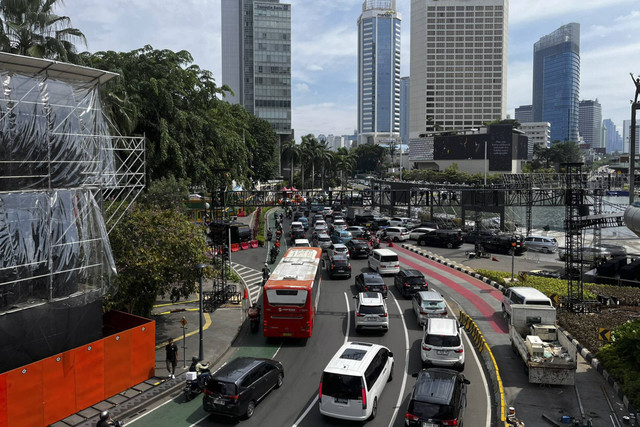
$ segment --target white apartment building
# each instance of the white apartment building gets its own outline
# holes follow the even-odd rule
[[[533,160],[533,149],[534,145],[540,145],[546,148],[550,147],[551,124],[548,122],[529,122],[521,124],[520,130],[529,138],[528,159]]]
[[[488,121],[502,119],[506,116],[508,0],[411,0],[411,24],[410,71],[411,81],[410,112],[410,138],[419,138],[421,134],[434,130],[434,125],[438,125],[443,129],[463,129],[476,128]]]

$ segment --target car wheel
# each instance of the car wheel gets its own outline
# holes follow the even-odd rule
[[[449,249],[453,248],[453,243],[449,242],[446,244],[447,249],[448,248]]]
[[[422,240],[418,241],[419,246],[426,246],[426,242],[425,240]]]
[[[544,248],[543,251],[544,253],[549,254],[553,252],[548,248]]]
[[[392,239],[396,242],[399,242],[399,238],[397,236]]]
[[[369,420],[374,420],[377,414],[377,398],[375,398],[373,403],[371,415],[370,414]]]
[[[254,401],[250,401],[248,404],[245,415],[247,420],[248,419],[251,418],[254,413],[255,407],[255,403]]]
[[[283,374],[281,373],[279,373],[278,376],[275,388],[280,388],[282,386],[283,382]]]

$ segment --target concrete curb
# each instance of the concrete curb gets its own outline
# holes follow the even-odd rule
[[[600,373],[603,377],[613,388],[620,399],[622,400],[625,407],[630,413],[635,413],[635,409],[623,392],[620,385],[604,368],[597,358],[593,354],[562,328],[558,328],[563,333],[575,344],[579,353],[596,371]],[[496,282],[481,275],[472,270],[463,267],[447,259],[436,255],[428,251],[423,250],[414,245],[402,244],[401,247],[405,249],[418,254],[451,268],[455,269],[471,276],[503,292],[505,287]]]

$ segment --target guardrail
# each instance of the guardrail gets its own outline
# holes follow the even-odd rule
[[[472,318],[463,311],[460,311],[459,319],[461,324],[468,331],[486,366],[493,386],[495,402],[499,402],[500,408],[498,425],[509,426],[506,417],[506,409],[503,386],[498,367],[494,357],[479,328]]]

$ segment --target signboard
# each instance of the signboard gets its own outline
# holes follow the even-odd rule
[[[607,342],[611,342],[611,330],[604,328],[599,328],[598,336],[598,340],[601,341]]]
[[[473,134],[469,135],[437,136],[434,139],[434,160],[481,160],[485,158],[485,154],[484,145],[489,135],[485,134]]]

